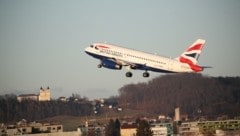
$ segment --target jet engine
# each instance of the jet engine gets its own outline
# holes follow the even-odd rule
[[[101,65],[106,68],[110,69],[121,70],[122,66],[123,65],[119,65],[114,62],[114,61],[106,59],[104,59],[103,58],[102,63]]]

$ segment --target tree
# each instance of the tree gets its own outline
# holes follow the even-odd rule
[[[139,124],[138,124],[136,136],[152,136],[153,134],[152,129],[151,131],[150,126],[148,122],[144,120],[141,120]]]
[[[189,117],[194,117],[199,116],[199,108],[201,111],[201,116],[206,116],[206,117],[227,115],[232,118],[235,116],[237,116],[240,111],[239,104],[240,106],[240,77],[213,77],[205,76],[200,74],[188,73],[182,74],[175,74],[160,76],[149,81],[144,83],[131,84],[125,85],[119,89],[119,94],[118,103],[124,108],[130,108],[140,110],[147,111],[151,113],[162,114],[173,116],[174,114],[174,107],[179,106],[182,112],[189,115]]]
[[[117,118],[115,121],[115,136],[121,136],[120,130],[121,126],[120,122]]]
[[[92,111],[92,106],[90,102],[86,100],[82,100],[81,102],[77,102],[73,101],[65,102],[54,100],[44,102],[40,102],[31,100],[24,100],[20,102],[17,101],[17,96],[15,95],[9,94],[8,95],[4,95],[4,96],[0,95],[0,122],[1,122],[5,123],[18,121],[22,119],[25,119],[29,121],[39,120],[44,119],[50,117],[62,115],[81,116],[89,115]]]
[[[120,121],[117,119],[116,118],[115,123],[113,119],[110,119],[109,124],[107,126],[105,135],[108,136],[120,136]]]
[[[113,119],[110,119],[110,120],[107,126],[105,135],[108,136],[113,136],[114,132],[115,126]]]

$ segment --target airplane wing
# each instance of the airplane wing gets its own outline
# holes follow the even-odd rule
[[[127,67],[128,66],[130,66],[131,69],[138,69],[139,67],[139,70],[142,66],[143,65],[133,63],[131,62],[125,61],[120,59],[112,58],[112,59],[116,64]]]

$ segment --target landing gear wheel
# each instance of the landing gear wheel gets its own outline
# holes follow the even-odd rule
[[[97,65],[98,68],[101,68],[102,66],[102,64]]]
[[[144,72],[143,75],[143,77],[149,77],[150,74],[148,72]]]
[[[127,72],[126,75],[126,77],[132,77],[132,73],[131,72]]]

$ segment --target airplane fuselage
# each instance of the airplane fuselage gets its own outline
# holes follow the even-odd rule
[[[122,66],[128,66],[132,69],[138,69],[147,71],[151,71],[168,73],[189,72],[193,72],[193,69],[187,63],[183,63],[177,60],[178,59],[173,59],[166,57],[161,56],[140,51],[135,50],[113,45],[102,43],[95,43],[88,47],[84,51],[88,54],[102,61],[106,59],[108,59],[115,62],[116,64],[116,68],[110,68],[113,69],[121,69]]]

